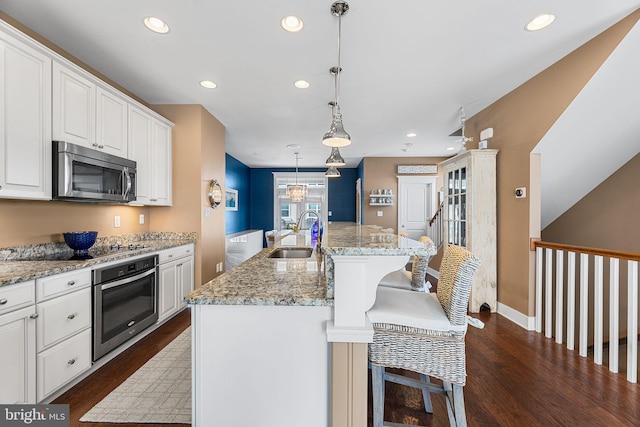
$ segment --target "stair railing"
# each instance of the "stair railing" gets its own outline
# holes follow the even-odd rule
[[[433,216],[429,222],[427,228],[427,235],[434,243],[437,248],[439,248],[443,241],[443,223],[442,219],[443,215],[444,203],[441,203]]]
[[[554,340],[559,344],[565,344],[569,350],[574,350],[577,336],[579,355],[586,358],[592,347],[594,364],[603,365],[603,349],[608,346],[608,367],[611,372],[618,373],[620,362],[620,347],[626,345],[626,375],[629,382],[636,383],[638,379],[638,265],[640,253],[582,247],[538,241],[532,241],[532,248],[536,253],[535,286],[535,330]]]

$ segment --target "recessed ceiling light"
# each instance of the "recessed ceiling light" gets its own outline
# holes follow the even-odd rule
[[[296,88],[302,89],[305,89],[310,87],[310,83],[308,81],[304,80],[299,80],[293,83]]]
[[[162,20],[158,18],[154,17],[144,17],[144,23],[147,28],[157,33],[164,34],[169,32],[169,26]]]
[[[408,132],[406,136],[410,138],[412,138],[418,135],[414,132],[410,132],[409,134]]]
[[[281,26],[287,31],[292,32],[297,32],[302,29],[304,25],[302,19],[298,17],[293,15],[289,15],[284,17],[281,22]]]
[[[528,31],[537,31],[542,29],[550,25],[555,19],[555,15],[551,14],[540,14],[534,18],[526,25],[525,29]]]
[[[455,147],[447,147],[446,149],[447,151],[451,151],[455,150]]]
[[[213,89],[217,87],[217,84],[211,81],[207,80],[204,80],[200,82],[200,84],[201,86],[208,89]]]

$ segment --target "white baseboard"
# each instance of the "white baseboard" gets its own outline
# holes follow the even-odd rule
[[[430,267],[427,268],[427,273],[431,276],[437,279],[439,279],[439,271],[437,271]]]
[[[497,313],[499,314],[525,329],[530,331],[535,330],[535,317],[531,317],[527,316],[512,308],[504,304],[497,302]]]

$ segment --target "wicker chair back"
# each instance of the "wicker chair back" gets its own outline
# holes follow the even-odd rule
[[[473,277],[482,262],[474,255],[463,247],[452,245],[447,248],[442,259],[436,294],[439,301],[452,325],[461,326],[467,323],[466,317],[470,293]]]

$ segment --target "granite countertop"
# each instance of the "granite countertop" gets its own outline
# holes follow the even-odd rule
[[[287,259],[267,257],[281,246],[278,241],[274,246],[264,249],[254,256],[223,274],[204,284],[186,297],[185,301],[190,304],[237,305],[290,306],[322,306],[333,305],[333,300],[327,297],[327,288],[322,255],[316,251],[315,242],[305,245],[294,243],[291,247],[314,247],[310,258]]]
[[[343,255],[347,256],[392,255],[407,255],[432,256],[437,253],[437,248],[432,244],[426,244],[404,237],[382,231],[382,227],[371,225],[361,225],[353,223],[338,222],[330,224],[322,238],[322,253],[331,256]]]
[[[435,254],[437,250],[434,246],[380,231],[381,227],[371,226],[363,226],[353,223],[331,223],[326,227],[320,248],[316,247],[307,229],[297,233],[287,230],[276,233],[273,247],[267,248],[241,264],[201,286],[186,297],[185,301],[190,304],[213,305],[280,305],[303,306],[333,305],[332,255],[423,255],[427,256]],[[280,247],[314,247],[311,258],[301,259],[280,259],[267,257]]]
[[[134,242],[145,246],[139,249],[116,251],[112,254],[92,259],[82,260],[24,260],[33,256],[56,253],[58,251],[68,250],[65,244],[56,244],[30,245],[21,247],[7,248],[0,249],[0,287],[92,266],[104,263],[128,258],[196,242],[195,233],[142,233],[144,234],[127,236],[124,240],[122,236],[104,238],[96,243],[92,249],[99,248],[98,244],[108,246],[108,242],[124,243]]]

